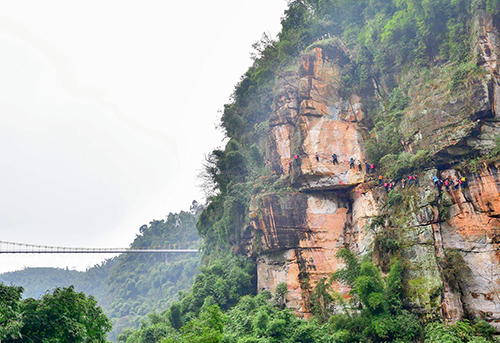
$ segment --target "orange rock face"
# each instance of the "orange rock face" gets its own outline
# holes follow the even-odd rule
[[[273,291],[279,283],[286,282],[288,287],[288,306],[305,315],[309,312],[309,292],[321,278],[328,277],[342,265],[335,256],[338,250],[347,245],[364,250],[364,227],[369,217],[377,212],[376,205],[371,196],[362,186],[365,176],[365,154],[363,148],[363,137],[365,133],[358,125],[363,116],[359,97],[353,95],[347,102],[338,96],[338,84],[334,81],[339,79],[339,68],[327,60],[318,47],[303,58],[298,72],[285,75],[276,87],[275,114],[271,122],[271,142],[273,162],[281,165],[285,174],[289,174],[296,189],[309,192],[291,192],[283,194],[263,196],[253,201],[251,217],[253,229],[260,234],[255,237],[258,253],[258,290],[268,289]],[[343,285],[338,284],[333,286],[339,291],[347,291]],[[337,163],[333,163],[333,154],[337,155]]]
[[[318,194],[307,194],[301,193],[287,194],[281,197],[271,196],[261,198],[256,206],[258,212],[254,217],[253,225],[255,230],[264,234],[260,237],[259,248],[263,252],[259,254],[258,263],[258,286],[259,290],[267,289],[274,290],[279,283],[286,282],[289,290],[288,301],[288,306],[300,313],[308,313],[308,296],[311,288],[323,277],[327,278],[339,267],[339,262],[335,256],[338,249],[344,245],[346,225],[352,222],[352,213],[350,208],[351,200],[345,192],[322,192]],[[343,290],[342,285],[337,285],[337,290]]]
[[[429,169],[419,175],[421,186],[403,189],[399,183],[395,188],[408,203],[389,205],[387,192],[374,181],[373,174],[367,174],[364,146],[365,130],[361,123],[363,116],[360,97],[354,94],[347,100],[339,96],[339,67],[331,61],[341,60],[341,51],[325,53],[322,49],[316,48],[302,57],[297,71],[289,71],[282,74],[274,90],[274,114],[270,120],[269,148],[267,154],[275,170],[283,170],[282,178],[292,186],[274,194],[260,194],[254,197],[250,210],[251,225],[245,231],[244,244],[248,254],[257,258],[258,289],[274,291],[284,281],[288,287],[287,306],[304,315],[309,315],[309,296],[317,282],[344,266],[335,256],[339,249],[346,247],[361,254],[373,251],[374,237],[383,229],[397,230],[401,244],[399,254],[406,260],[405,283],[410,306],[430,317],[439,316],[449,321],[460,320],[466,312],[500,324],[500,184],[498,172],[500,164],[486,166],[479,174],[469,175],[468,189],[438,190],[433,183],[433,177],[458,179],[455,169],[441,170]],[[491,79],[479,80],[462,99],[450,99],[449,94],[438,89],[426,99],[420,99],[417,93],[402,121],[403,136],[415,150],[425,147],[437,161],[447,161],[441,169],[448,168],[468,154],[491,151],[500,130],[500,83],[497,63],[499,35],[486,19],[478,28],[481,39],[478,50],[484,57],[486,71],[491,73]],[[450,276],[445,261],[452,251],[460,266],[460,281],[455,280]],[[347,295],[346,285],[334,284],[334,289]],[[472,107],[466,109],[460,102]],[[385,256],[376,256],[380,262]],[[335,153],[337,164],[332,160]]]
[[[465,309],[470,313],[496,323],[500,323],[500,214],[500,185],[497,164],[484,169],[473,177],[469,178],[468,183],[469,187],[463,190],[454,190],[450,193],[453,203],[449,210],[450,218],[442,224],[443,245],[445,249],[452,249],[459,253],[465,263],[464,278],[460,284],[460,288]],[[448,176],[455,171],[448,171]]]
[[[299,74],[286,76],[278,84],[277,88],[275,116],[271,122],[272,130],[271,137],[276,148],[277,162],[281,164],[284,171],[293,175],[295,181],[309,189],[330,189],[339,186],[351,186],[363,182],[366,158],[363,148],[363,131],[357,125],[363,117],[359,96],[353,95],[348,101],[339,99],[338,84],[334,81],[339,79],[338,67],[324,59],[321,49],[315,48],[312,55],[304,56]],[[338,164],[333,163],[333,154],[337,154]],[[349,167],[351,157],[354,161],[354,168]]]

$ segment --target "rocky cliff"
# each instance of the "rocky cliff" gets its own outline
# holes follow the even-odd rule
[[[375,165],[375,173],[364,165],[370,162],[364,145],[369,137],[365,121],[364,104],[384,92],[382,82],[373,81],[364,94],[340,95],[339,82],[343,59],[349,52],[339,41],[328,48],[317,46],[302,54],[297,69],[281,73],[274,89],[273,114],[270,123],[266,155],[270,166],[285,185],[277,192],[263,191],[252,198],[250,209],[250,221],[242,236],[242,248],[257,260],[258,288],[274,291],[279,283],[285,282],[288,287],[287,305],[305,316],[310,312],[309,297],[316,283],[342,267],[342,261],[335,257],[340,248],[347,247],[361,255],[369,254],[383,269],[393,255],[403,256],[406,262],[405,277],[409,306],[431,318],[441,317],[454,322],[466,314],[481,317],[493,323],[500,323],[500,230],[500,187],[498,171],[500,164],[493,158],[484,157],[497,148],[495,140],[500,133],[500,77],[497,63],[500,47],[500,34],[486,14],[475,19],[474,35],[478,69],[461,78],[450,72],[451,65],[443,64],[427,69],[425,75],[410,71],[394,76],[398,83],[407,85],[409,100],[398,126],[402,147],[410,157],[424,150],[433,161],[418,171],[419,186],[403,184],[400,177],[393,180],[396,188],[387,191],[377,180],[380,171],[387,180],[387,165]],[[435,186],[433,176],[456,181],[453,186]],[[347,295],[348,288],[336,282],[333,289]],[[467,182],[455,188],[460,177],[465,177]],[[398,244],[390,246],[386,243],[389,238]]]

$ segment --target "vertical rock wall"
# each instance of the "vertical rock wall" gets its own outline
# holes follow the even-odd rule
[[[375,182],[375,175],[365,173],[364,139],[367,133],[362,124],[361,98],[354,94],[346,101],[338,95],[339,64],[346,52],[340,46],[329,50],[315,48],[302,56],[297,70],[282,73],[275,89],[274,114],[271,118],[268,155],[276,171],[283,170],[282,178],[289,180],[290,187],[273,194],[262,193],[253,199],[250,211],[251,223],[246,232],[248,254],[255,256],[258,264],[258,288],[274,291],[278,283],[285,282],[289,290],[287,305],[306,316],[309,312],[309,295],[316,283],[343,266],[335,256],[340,248],[347,247],[364,255],[373,248],[374,236],[385,230],[394,230],[401,242],[400,253],[407,261],[405,279],[410,305],[430,317],[438,316],[454,322],[466,315],[478,316],[500,324],[500,185],[498,173],[499,164],[491,163],[472,175],[463,171],[459,175],[455,169],[430,169],[420,174],[421,186],[403,189],[398,184],[395,191],[401,194],[404,203],[389,206],[386,191]],[[486,154],[495,147],[495,138],[500,135],[500,81],[497,62],[500,35],[487,16],[479,16],[475,28],[478,39],[477,53],[484,72],[460,91],[452,94],[445,88],[419,89],[417,85],[409,90],[413,101],[406,110],[401,126],[403,138],[412,150],[425,149],[431,152],[435,161],[448,168],[470,154]],[[470,178],[469,189],[437,190],[432,181],[433,176],[456,178],[463,174]],[[463,266],[457,282],[450,273],[450,255]],[[335,283],[336,290],[347,293],[345,286]],[[337,154],[338,164],[332,163],[332,154]],[[350,158],[355,160],[355,169],[350,166]]]
[[[309,292],[322,277],[327,278],[342,265],[335,256],[340,247],[349,246],[356,250],[364,250],[364,227],[369,217],[377,213],[377,206],[370,193],[363,185],[366,176],[363,137],[367,132],[358,125],[363,117],[359,96],[353,95],[348,101],[342,100],[338,94],[339,67],[330,61],[339,59],[334,53],[342,54],[340,50],[326,55],[322,49],[317,48],[302,57],[298,71],[284,74],[278,82],[275,92],[275,114],[271,120],[270,151],[274,164],[280,164],[294,186],[294,190],[256,197],[252,205],[253,230],[258,233],[253,240],[258,252],[258,290],[268,289],[273,291],[279,283],[286,282],[289,290],[288,306],[303,314],[309,313]],[[336,284],[337,291],[347,291],[343,285]],[[337,155],[338,163],[333,163],[333,154]],[[352,157],[354,161],[354,168],[349,164]]]
[[[444,194],[452,204],[447,211],[449,219],[441,223],[441,230],[443,238],[443,247],[457,252],[464,262],[464,266],[459,284],[459,290],[466,312],[486,319],[495,323],[500,323],[500,214],[500,184],[498,176],[498,164],[486,166],[467,181],[469,186],[466,190],[454,190]],[[455,170],[448,170],[441,173],[446,176],[455,174]]]
[[[270,122],[272,144],[275,148],[276,163],[280,163],[284,171],[293,175],[294,183],[308,189],[331,189],[336,186],[351,186],[362,183],[364,174],[356,167],[365,160],[363,148],[363,131],[358,125],[363,116],[359,96],[353,95],[349,101],[341,100],[338,94],[339,67],[330,62],[335,56],[324,56],[322,49],[316,48],[302,58],[299,72],[284,74],[278,82],[275,92],[275,114]],[[349,169],[349,158],[355,159],[356,169]],[[332,164],[332,154],[337,154],[339,164]],[[315,158],[318,152],[319,161]]]

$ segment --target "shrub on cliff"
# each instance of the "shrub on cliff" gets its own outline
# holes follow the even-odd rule
[[[425,150],[419,150],[415,155],[408,152],[402,152],[398,154],[388,154],[381,158],[379,163],[384,174],[389,180],[397,181],[405,177],[409,174],[416,173],[416,172],[431,168],[434,164],[430,158],[429,152]]]
[[[346,313],[333,315],[330,320],[333,331],[350,332],[345,339],[337,342],[371,341],[376,342],[410,342],[419,339],[422,334],[422,328],[418,316],[409,312],[403,308],[404,293],[403,280],[403,267],[401,262],[397,261],[393,263],[386,278],[382,277],[380,270],[370,261],[366,259],[360,263],[357,258],[350,250],[344,249],[339,252],[338,257],[343,259],[346,264],[345,268],[340,270],[333,275],[333,279],[343,282],[351,287],[351,309],[346,309]]]

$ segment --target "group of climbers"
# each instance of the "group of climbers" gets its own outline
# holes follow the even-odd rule
[[[418,186],[420,185],[418,176],[416,174],[412,174],[407,176],[409,177],[407,179],[406,177],[401,180],[401,189],[405,189],[406,185],[411,186],[413,185]],[[386,191],[389,191],[395,188],[397,182],[393,180],[389,181],[388,180],[384,180],[384,176],[383,175],[379,175],[378,177],[378,181],[379,185],[383,185]]]
[[[415,186],[419,186],[419,180],[417,175],[415,174],[411,175],[409,175],[408,178],[408,183],[410,187],[414,182]]]
[[[355,158],[350,156],[349,161],[349,167],[350,169],[354,169],[359,168],[357,169],[361,172],[362,170],[362,162],[360,161],[356,162]],[[373,163],[371,163],[365,162],[366,172],[367,173],[375,173],[375,167]],[[334,165],[338,165],[339,163],[338,157],[336,153],[334,153],[330,156],[332,156],[332,164]],[[315,152],[315,156],[316,162],[320,162],[320,156],[319,152]]]
[[[452,189],[458,190],[459,188],[463,190],[467,189],[468,188],[468,184],[467,180],[465,176],[458,177],[456,181],[455,181],[449,176],[443,180],[439,178],[435,175],[434,177],[433,175],[433,182],[436,188],[437,188],[441,190],[443,185],[445,186],[446,191],[449,191],[448,192]]]
[[[365,172],[368,174],[373,173],[374,175],[375,171],[375,165],[372,163],[365,162]],[[356,169],[355,162],[354,158],[352,156],[349,161],[350,163],[350,169]],[[360,161],[358,161],[357,166],[360,173],[362,170],[362,162]],[[334,160],[334,164],[338,164],[338,161],[337,163],[335,158]]]
[[[444,186],[447,192],[450,192],[452,189],[465,191],[468,187],[468,183],[465,176],[458,177],[455,181],[449,176],[444,179],[440,179],[436,174],[432,179],[434,186],[440,190]],[[405,189],[405,187],[417,186],[421,186],[417,174],[411,174],[401,180],[401,189]],[[378,175],[378,184],[384,187],[387,193],[388,192],[395,188],[398,182],[393,180],[385,180],[384,175]],[[364,161],[366,174],[375,174],[375,167],[373,163],[365,162]],[[300,163],[298,154],[294,154],[292,159],[288,161],[289,167],[288,173],[291,174],[294,160],[296,164]],[[349,161],[349,169],[356,169],[356,162],[354,158],[350,156]],[[332,156],[332,164],[338,165],[339,163],[337,154],[333,153]],[[357,167],[361,173],[362,170],[362,162],[358,160]],[[314,156],[317,162],[320,162],[320,155],[317,151]],[[279,167],[282,174],[285,174],[282,166],[280,163]]]
[[[449,176],[443,180],[439,178],[435,175],[432,180],[437,189],[442,190],[443,185],[448,193],[453,189],[457,190],[461,188],[464,192],[468,187],[468,183],[465,176],[458,177],[456,181],[452,180],[450,176]],[[416,174],[411,174],[401,180],[401,189],[405,189],[408,184],[408,188],[413,185],[420,186],[419,179]],[[378,175],[378,184],[384,187],[387,192],[395,188],[397,182],[393,181],[386,180],[383,175]]]
[[[375,165],[372,163],[365,162],[365,166],[366,172],[367,174],[371,173],[375,174]]]
[[[385,180],[383,176],[381,175],[378,176],[378,181],[379,185],[383,185],[386,191],[387,192],[395,188],[396,183],[393,181]]]

